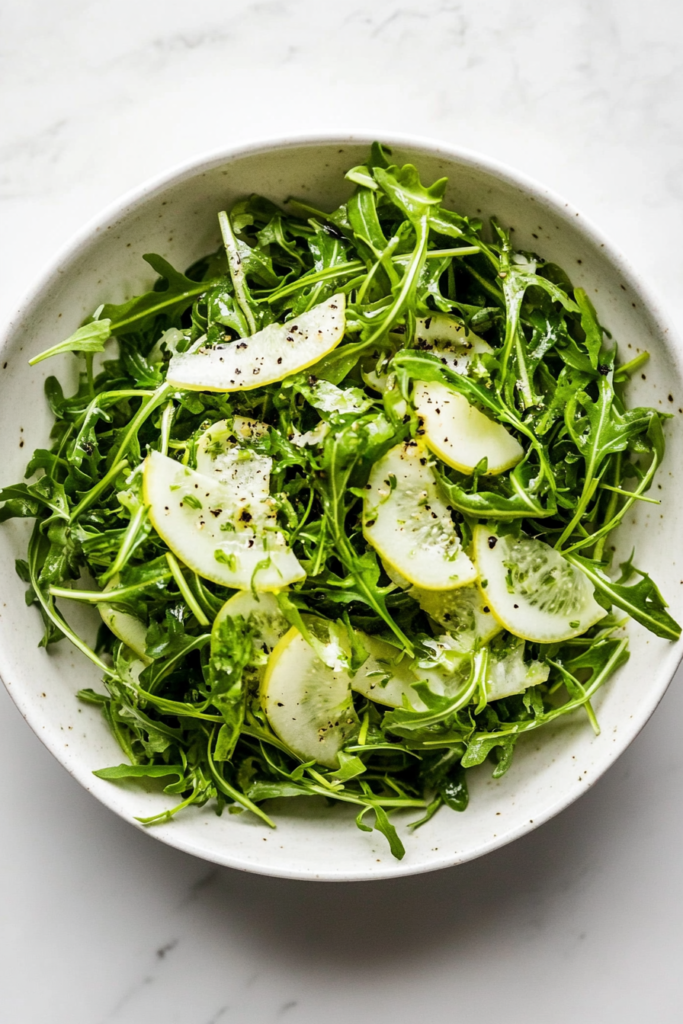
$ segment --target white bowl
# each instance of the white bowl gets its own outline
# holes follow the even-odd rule
[[[631,661],[600,691],[595,704],[603,732],[596,738],[583,714],[521,740],[510,772],[496,782],[488,765],[471,772],[471,802],[464,815],[444,809],[413,835],[403,832],[407,853],[401,863],[392,858],[381,835],[358,832],[345,809],[292,800],[273,810],[279,827],[273,833],[248,814],[216,816],[210,808],[192,809],[149,832],[157,839],[218,864],[277,876],[330,880],[355,880],[399,876],[453,865],[492,851],[540,825],[580,796],[626,748],[656,708],[681,658],[683,643],[667,644],[634,625],[631,632]],[[215,212],[245,193],[259,192],[278,202],[294,194],[331,209],[349,194],[343,171],[365,159],[371,137],[350,136],[281,140],[221,151],[183,166],[129,194],[84,228],[48,267],[5,334],[0,355],[0,432],[5,448],[0,480],[4,486],[21,480],[29,454],[47,441],[52,420],[43,396],[43,380],[49,374],[72,380],[75,361],[67,355],[30,369],[27,358],[66,337],[102,301],[120,301],[149,287],[153,278],[141,254],[157,251],[182,270],[220,242]],[[579,213],[546,189],[507,168],[472,153],[415,138],[387,138],[397,162],[414,161],[426,183],[446,174],[451,179],[445,204],[471,215],[494,215],[515,228],[514,243],[561,265],[588,293],[627,358],[647,347],[652,359],[630,387],[630,402],[676,412],[683,403],[683,374],[679,346],[658,305],[619,254]],[[0,528],[0,674],[21,713],[59,762],[101,801],[129,822],[172,805],[173,797],[95,778],[91,771],[125,759],[96,709],[79,704],[74,695],[80,687],[101,685],[96,669],[65,641],[48,653],[37,645],[41,632],[37,610],[27,607],[13,561],[24,556],[29,523],[14,520]],[[676,417],[667,424],[668,454],[660,479],[662,506],[642,505],[619,532],[619,550],[628,553],[637,544],[637,564],[651,572],[680,621],[682,568],[677,569],[681,489],[673,469],[683,463],[683,440]],[[85,618],[82,625],[94,633],[93,620]],[[396,816],[399,827],[411,818]]]

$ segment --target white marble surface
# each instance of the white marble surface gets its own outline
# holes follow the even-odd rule
[[[3,786],[3,840],[0,846],[0,1019],[9,1024],[177,1024],[374,1021],[527,1021],[673,1024],[682,1018],[681,811],[683,694],[679,675],[651,723],[613,770],[579,804],[519,843],[470,865],[418,879],[357,885],[311,885],[221,871],[163,846],[111,816],[61,770],[21,720],[4,691],[0,694],[0,756]],[[121,192],[179,160],[228,142],[310,129],[398,130],[444,138],[504,159],[563,193],[610,234],[662,294],[674,316],[683,317],[683,132],[679,116],[683,98],[683,9],[672,0],[566,0],[560,5],[521,0],[336,1],[296,0],[196,0],[191,5],[148,0],[28,0],[3,7],[0,37],[0,212],[2,315],[15,305],[37,269],[82,222]]]

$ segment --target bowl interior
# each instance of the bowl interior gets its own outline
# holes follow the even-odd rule
[[[595,737],[584,715],[521,741],[509,774],[496,782],[485,765],[471,774],[471,803],[465,815],[444,810],[413,835],[403,832],[408,854],[401,863],[392,859],[381,836],[358,832],[345,809],[292,800],[273,808],[279,827],[272,833],[248,814],[216,816],[210,808],[194,809],[151,831],[157,838],[212,861],[266,874],[325,879],[355,879],[392,876],[437,868],[469,859],[509,842],[548,818],[579,796],[627,746],[657,705],[679,661],[682,646],[656,639],[635,625],[631,632],[631,658],[595,701],[603,733]],[[29,454],[47,442],[52,421],[43,394],[44,378],[55,373],[64,384],[72,380],[75,360],[65,356],[30,369],[27,358],[66,337],[102,301],[120,301],[150,286],[154,276],[141,255],[159,252],[181,270],[220,243],[216,213],[241,195],[258,191],[279,203],[294,195],[328,210],[350,194],[343,172],[366,157],[369,140],[327,140],[263,146],[213,157],[145,189],[90,226],[47,273],[7,333],[0,356],[0,435],[5,441],[1,485],[21,481]],[[631,386],[630,401],[677,414],[683,403],[683,380],[677,346],[652,301],[624,263],[575,211],[537,186],[474,156],[400,140],[393,148],[397,162],[414,161],[426,182],[448,175],[447,205],[473,216],[496,215],[501,223],[514,228],[513,242],[561,265],[591,296],[602,321],[619,344],[624,360],[647,348],[652,359]],[[124,757],[95,709],[80,704],[73,695],[82,686],[101,686],[97,671],[65,641],[48,654],[37,646],[41,631],[37,611],[26,606],[13,562],[25,554],[28,523],[13,520],[0,530],[0,673],[25,718],[62,764],[103,802],[129,821],[172,805],[173,798],[132,785],[107,783],[94,777],[91,770],[122,761]],[[676,416],[667,425],[668,456],[655,492],[662,506],[642,505],[620,530],[617,556],[637,547],[637,564],[653,574],[678,619],[681,613],[681,570],[677,548],[681,515],[672,467],[681,462],[683,443]],[[96,618],[85,613],[81,625],[94,636]],[[395,818],[399,827],[411,818]]]

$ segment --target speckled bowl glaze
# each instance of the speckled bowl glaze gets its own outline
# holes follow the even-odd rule
[[[658,640],[634,624],[631,633],[631,658],[594,701],[603,732],[596,738],[582,713],[554,728],[521,739],[511,771],[494,781],[488,765],[471,772],[471,805],[464,815],[444,810],[413,835],[402,827],[412,818],[395,816],[408,850],[401,863],[392,858],[381,835],[358,832],[345,809],[301,800],[270,808],[279,825],[274,833],[249,814],[216,816],[210,807],[192,809],[149,832],[156,839],[218,864],[277,876],[325,880],[359,880],[407,875],[462,863],[507,844],[563,810],[601,776],[629,744],[656,708],[681,658],[683,646]],[[181,167],[129,194],[84,228],[48,267],[4,334],[0,356],[0,433],[4,447],[0,484],[21,480],[30,451],[47,443],[52,419],[43,396],[44,377],[55,373],[67,384],[73,377],[75,360],[67,355],[30,369],[27,358],[66,337],[101,301],[120,301],[149,287],[153,277],[141,254],[158,251],[181,269],[219,244],[216,212],[240,196],[257,191],[278,202],[296,194],[329,209],[343,200],[351,190],[343,171],[364,159],[371,137],[341,136],[277,140],[216,152]],[[683,370],[679,345],[660,308],[617,251],[570,205],[512,170],[475,154],[425,140],[396,136],[382,140],[392,147],[397,162],[415,162],[425,182],[448,175],[447,205],[474,216],[494,215],[513,228],[515,243],[561,265],[588,292],[626,359],[646,347],[652,353],[644,375],[631,383],[630,401],[677,413],[683,404]],[[41,631],[37,611],[24,605],[24,586],[14,572],[14,559],[24,556],[29,524],[15,520],[0,528],[0,674],[25,719],[58,760],[90,792],[128,822],[171,805],[173,798],[134,785],[109,783],[92,776],[93,770],[124,759],[96,709],[79,704],[74,695],[80,687],[101,685],[96,669],[65,641],[49,653],[37,646]],[[662,506],[642,505],[620,530],[617,555],[637,544],[638,563],[652,571],[678,620],[683,612],[680,489],[672,470],[683,462],[683,440],[677,416],[667,423],[668,456],[659,481]],[[71,622],[94,637],[97,615],[67,610]]]

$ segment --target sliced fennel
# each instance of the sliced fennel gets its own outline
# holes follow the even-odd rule
[[[379,553],[383,562],[412,584],[425,589],[440,590],[452,589],[471,583],[476,577],[476,569],[463,550],[448,507],[441,494],[429,463],[429,452],[424,445],[411,441],[392,448],[372,467],[364,499],[363,530],[365,538]]]
[[[157,452],[152,452],[144,462],[143,489],[145,502],[150,506],[150,520],[157,532],[180,559],[201,576],[227,586],[241,589],[276,590],[303,578],[306,574],[297,559],[287,546],[284,536],[278,531],[260,531],[258,521],[252,526],[254,517],[227,485],[204,474],[196,472]]]
[[[584,574],[545,542],[525,537],[500,536],[483,525],[474,529],[473,546],[475,559],[480,576],[479,582],[484,600],[500,623],[513,634],[524,639],[545,643],[557,643],[580,635],[608,613],[595,601],[593,586]]]
[[[523,458],[524,449],[502,424],[498,423],[474,407],[460,394],[438,382],[420,383],[415,385],[414,404],[421,421],[426,445],[448,465],[466,474],[470,474],[483,459],[487,459],[487,475],[498,474],[513,467]]]
[[[316,363],[335,348],[343,338],[345,325],[345,295],[340,293],[283,324],[272,324],[249,337],[173,356],[169,364],[167,382],[189,390],[226,392],[251,390],[283,379],[287,376],[301,371]]]

